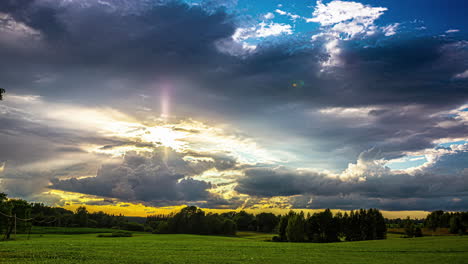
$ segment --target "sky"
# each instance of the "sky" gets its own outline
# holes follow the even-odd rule
[[[468,210],[468,65],[467,2],[462,0],[368,0],[364,1],[210,0],[7,0],[0,3],[0,86],[7,91],[0,105],[0,191],[14,197],[72,209],[83,204],[95,210],[141,215],[193,205],[212,210],[239,210],[340,209],[377,208],[388,211]]]

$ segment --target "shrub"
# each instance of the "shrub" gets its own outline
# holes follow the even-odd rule
[[[98,237],[132,237],[132,233],[131,232],[123,231],[117,231],[115,232],[114,232],[110,234],[99,234]]]
[[[272,241],[275,242],[282,242],[281,238],[278,236],[273,236]]]

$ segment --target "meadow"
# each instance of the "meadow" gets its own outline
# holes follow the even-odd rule
[[[29,241],[26,235],[19,235],[16,241],[0,242],[0,263],[4,264],[17,263],[159,263],[439,263],[468,263],[468,236],[434,236],[418,238],[405,239],[395,234],[389,234],[388,240],[331,243],[327,244],[317,243],[290,243],[268,242],[272,235],[247,232],[238,232],[238,236],[232,237],[188,235],[160,235],[141,233],[134,233],[133,237],[111,238],[98,238],[96,233],[84,234],[32,234]]]

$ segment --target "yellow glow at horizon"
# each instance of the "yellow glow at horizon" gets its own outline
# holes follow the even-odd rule
[[[130,216],[145,217],[149,215],[176,213],[187,205],[167,206],[157,207],[149,206],[139,203],[116,202],[115,204],[107,205],[87,205],[86,202],[97,201],[102,201],[106,198],[90,195],[86,195],[79,193],[75,193],[56,190],[52,190],[48,192],[57,195],[68,201],[66,205],[60,206],[68,210],[75,211],[78,207],[85,206],[89,212],[95,212],[102,211],[109,214]],[[290,211],[300,212],[304,212],[305,215],[323,211],[325,209],[301,209],[279,208],[272,208],[265,204],[255,208],[220,209],[201,208],[208,213],[221,213],[233,211],[239,211],[244,210],[250,213],[256,214],[264,212],[280,215],[286,214]],[[425,211],[381,211],[385,218],[405,218],[409,216],[412,218],[425,218],[429,212]],[[350,211],[348,210],[331,209],[332,213],[342,212],[342,213]]]

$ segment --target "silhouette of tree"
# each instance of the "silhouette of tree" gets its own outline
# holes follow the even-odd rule
[[[286,236],[288,241],[291,242],[303,242],[304,240],[305,234],[304,230],[305,224],[304,213],[302,212],[298,214],[295,214],[292,216],[288,218],[288,224],[286,228]]]
[[[409,215],[405,221],[405,226],[404,231],[405,229],[405,235],[406,237],[411,238],[415,236],[415,231],[416,228],[414,222],[410,219]]]
[[[238,230],[247,231],[254,231],[255,229],[256,224],[255,221],[255,216],[252,214],[250,214],[245,211],[241,211],[234,216],[234,220],[236,223]]]
[[[261,232],[270,233],[271,233],[278,224],[279,222],[279,218],[275,215],[272,213],[261,213],[255,216],[256,219],[257,231]]]
[[[296,214],[292,211],[291,211],[286,215],[282,216],[280,219],[278,231],[279,233],[279,240],[282,241],[288,241],[287,234],[286,236],[286,231],[288,224],[289,218],[295,215]]]
[[[75,214],[76,222],[79,227],[88,227],[88,224],[89,214],[86,208],[86,207],[81,206],[79,207],[78,207]]]
[[[6,89],[0,88],[0,101],[3,100],[3,95],[6,91],[4,90]]]
[[[0,197],[1,202],[0,207],[1,212],[3,217],[0,220],[2,220],[2,224],[0,224],[3,228],[4,236],[5,239],[10,239],[13,232],[23,232],[29,229],[31,225],[31,205],[26,201],[18,199],[12,199],[6,200],[6,195],[2,194]]]
[[[455,234],[459,234],[461,235],[465,233],[466,231],[466,227],[463,225],[462,218],[457,212],[457,214],[453,214],[450,220],[450,233]]]

